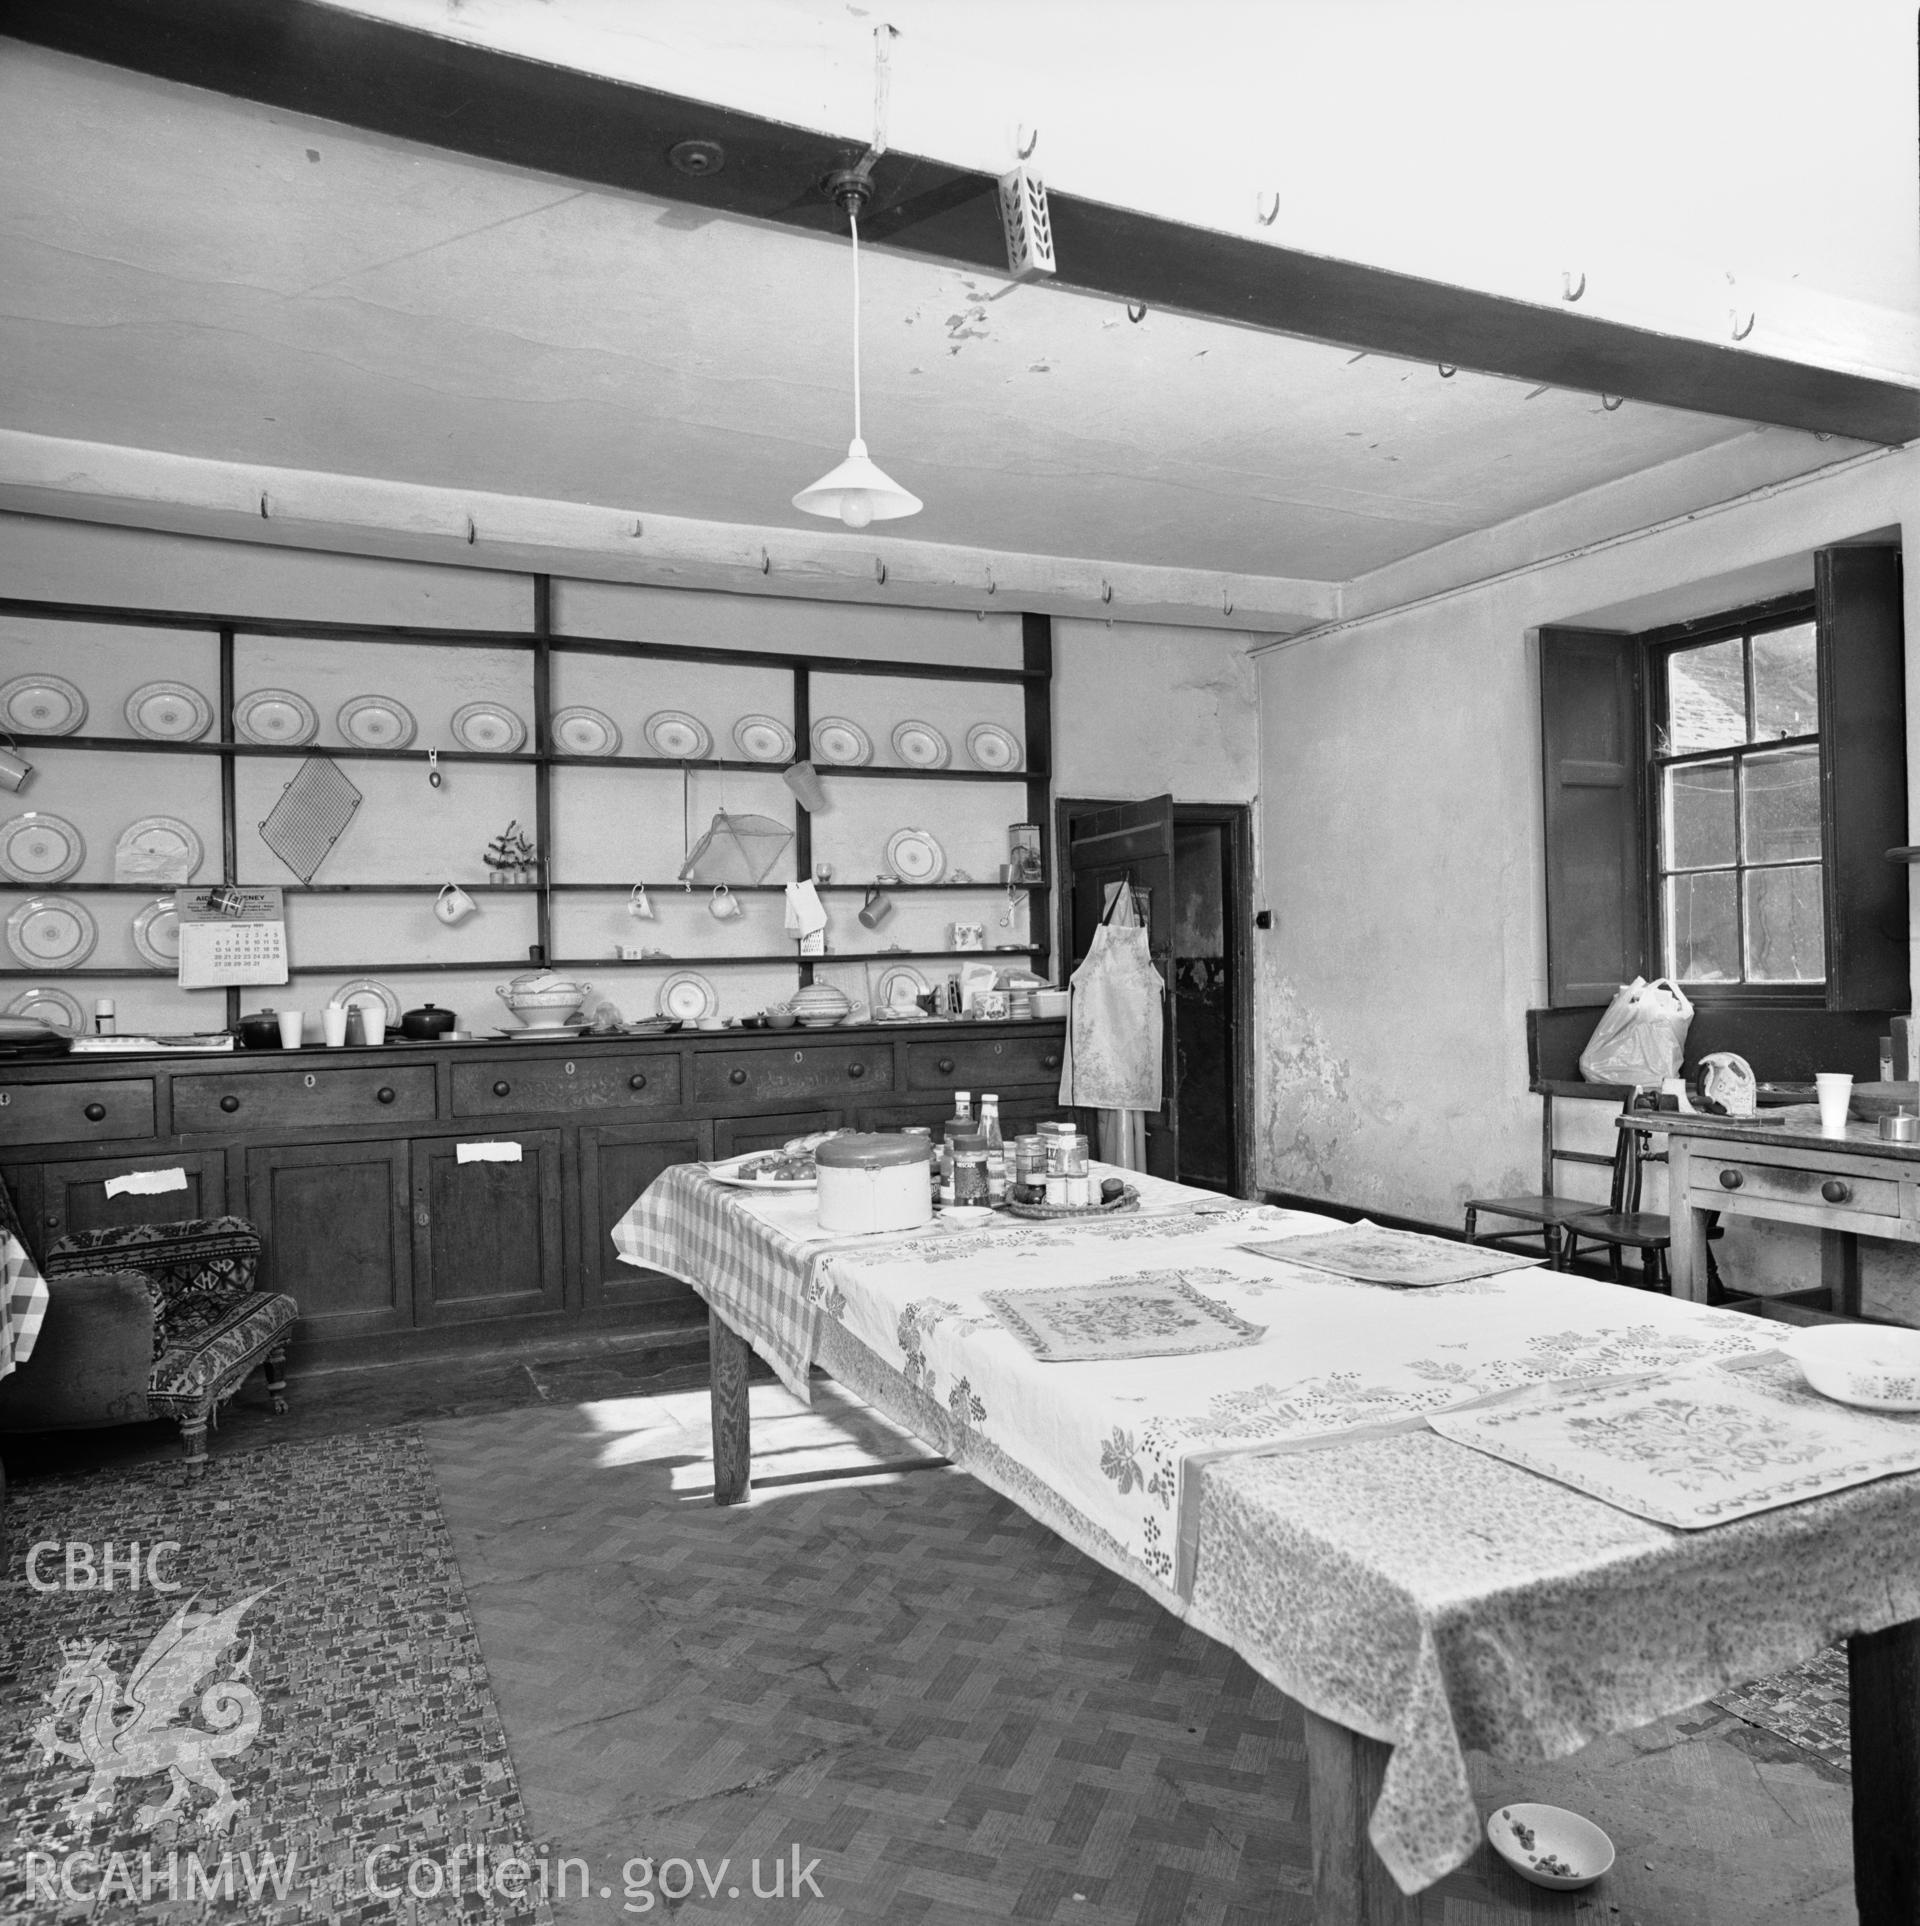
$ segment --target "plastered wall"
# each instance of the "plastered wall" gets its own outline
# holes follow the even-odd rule
[[[1538,1189],[1540,1102],[1528,1093],[1523,1013],[1546,1000],[1536,657],[1531,631],[1639,595],[1717,576],[1877,528],[1906,523],[1908,554],[1920,553],[1920,453],[1905,451],[1662,530],[1264,653],[1258,658],[1263,879],[1276,927],[1257,941],[1259,1029],[1256,1177],[1268,1186],[1455,1225],[1467,1196]],[[1730,1235],[1723,1260],[1742,1285],[1783,1289],[1818,1281],[1813,1237],[1771,1230]],[[1920,599],[1908,570],[1909,744],[1920,741]],[[1881,1253],[1888,1302],[1913,1302],[1899,1262]],[[1605,1149],[1611,1128],[1598,1116],[1573,1125]]]

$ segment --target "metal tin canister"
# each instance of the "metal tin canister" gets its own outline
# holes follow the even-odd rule
[[[1906,1143],[1920,1141],[1920,1114],[1902,1111],[1882,1116],[1879,1121],[1879,1134],[1883,1140]]]
[[[931,1144],[924,1138],[894,1133],[848,1133],[823,1141],[814,1151],[818,1180],[817,1222],[823,1231],[845,1234],[914,1229],[932,1222],[933,1205],[928,1166],[931,1156]]]

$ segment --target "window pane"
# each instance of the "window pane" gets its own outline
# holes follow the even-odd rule
[[[1814,624],[1810,622],[1792,628],[1758,633],[1751,638],[1756,740],[1818,733],[1819,723]]]
[[[1666,880],[1667,974],[1686,982],[1734,982],[1740,979],[1735,872],[1726,871],[1675,875]]]
[[[1734,770],[1731,761],[1688,765],[1664,770],[1663,816],[1666,845],[1664,868],[1691,868],[1733,864],[1736,860]]]
[[[1744,762],[1741,779],[1745,858],[1749,863],[1818,861],[1822,855],[1821,834],[1819,760],[1817,748],[1810,747],[1751,755]]]
[[[1742,641],[1737,639],[1673,651],[1667,658],[1668,753],[1678,754],[1740,744],[1748,740]]]
[[[1747,979],[1754,982],[1795,983],[1823,981],[1825,974],[1821,865],[1808,865],[1747,872]]]

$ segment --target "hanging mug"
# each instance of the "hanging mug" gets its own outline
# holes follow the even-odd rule
[[[12,791],[21,790],[34,772],[34,766],[18,752],[11,735],[1,732],[7,746],[0,750],[0,786]]]
[[[710,914],[719,920],[728,921],[740,917],[743,912],[743,907],[739,899],[733,896],[728,885],[722,883],[714,886],[710,896],[709,906]]]
[[[892,913],[894,906],[892,900],[876,883],[868,888],[858,915],[859,922],[869,929],[877,929]]]
[[[654,920],[655,914],[645,884],[635,884],[630,891],[628,910],[629,916],[637,920]]]
[[[448,882],[436,898],[433,906],[435,915],[444,924],[450,926],[457,925],[474,912],[477,906],[472,896],[461,887]]]

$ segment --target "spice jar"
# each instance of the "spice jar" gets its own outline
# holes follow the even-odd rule
[[[1076,1133],[1068,1148],[1066,1178],[1066,1202],[1072,1207],[1084,1207],[1093,1203],[1094,1196],[1086,1137]]]
[[[956,1206],[985,1207],[990,1203],[986,1144],[979,1136],[957,1135],[949,1139],[954,1164],[952,1201]]]

